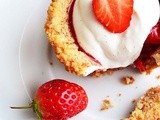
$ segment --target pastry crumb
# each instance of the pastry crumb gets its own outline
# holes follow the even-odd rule
[[[118,96],[121,96],[123,94],[119,93]]]
[[[160,75],[159,76],[158,74],[157,79],[160,80]]]
[[[50,62],[50,65],[53,65],[53,62]]]
[[[109,109],[111,106],[112,108],[112,105],[110,101],[111,100],[106,99],[104,100],[103,101],[102,106],[100,110],[103,111]]]
[[[121,81],[122,83],[126,85],[133,84],[135,81],[134,77],[130,76],[126,76],[122,78]]]
[[[132,103],[135,104],[137,100],[135,98],[134,100],[133,98]]]

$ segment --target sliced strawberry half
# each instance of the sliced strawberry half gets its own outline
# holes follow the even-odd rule
[[[120,33],[124,31],[129,27],[131,19],[131,17],[133,13],[133,0],[93,0],[92,3],[93,11],[97,20],[105,27],[111,32],[116,33]]]

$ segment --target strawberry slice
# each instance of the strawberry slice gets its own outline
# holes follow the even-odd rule
[[[130,24],[131,18],[133,11],[133,0],[93,0],[92,3],[93,11],[97,20],[105,27],[111,32],[116,33],[120,33],[124,31],[128,28]]]

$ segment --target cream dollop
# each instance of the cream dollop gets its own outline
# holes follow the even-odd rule
[[[134,12],[132,16],[132,18],[130,22],[130,25],[124,32],[120,33],[113,33],[109,32],[106,28],[104,28],[102,24],[97,21],[93,13],[92,8],[92,0],[76,0],[74,7],[73,14],[73,24],[76,34],[79,45],[88,53],[101,63],[101,67],[92,66],[86,70],[86,75],[87,75],[94,71],[98,69],[103,69],[114,68],[125,67],[133,63],[138,57],[139,56],[142,49],[144,43],[152,27],[156,24],[158,20],[160,15],[160,11],[159,4],[158,0],[134,0]]]

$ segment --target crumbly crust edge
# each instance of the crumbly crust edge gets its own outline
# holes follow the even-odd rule
[[[68,71],[77,75],[84,76],[85,76],[86,69],[91,66],[101,66],[84,53],[80,51],[79,51],[77,46],[74,42],[74,40],[71,35],[70,32],[67,20],[68,18],[68,13],[67,15],[68,9],[68,8],[73,0],[52,0],[52,2],[49,7],[48,10],[48,15],[47,20],[45,26],[45,31],[47,35],[49,42],[54,49],[56,53],[57,58],[59,59],[61,63],[63,63],[67,71]]]
[[[160,86],[157,86],[157,87],[149,89],[143,97],[141,97],[141,98],[137,103],[135,110],[133,111],[129,117],[130,118],[124,119],[127,120],[159,120],[160,118]]]

